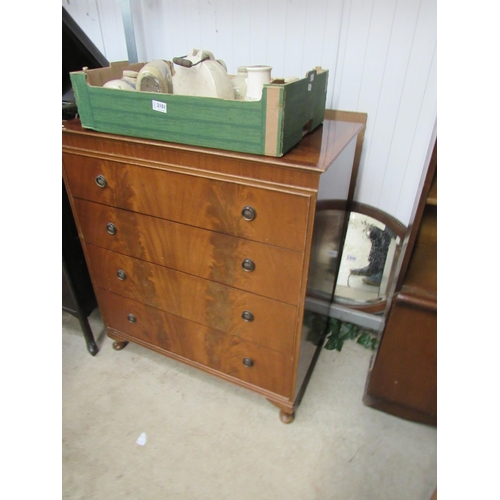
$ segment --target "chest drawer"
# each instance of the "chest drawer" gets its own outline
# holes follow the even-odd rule
[[[105,323],[150,347],[155,347],[167,354],[172,353],[178,356],[210,368],[278,394],[288,396],[290,392],[292,358],[286,355],[223,333],[219,331],[159,310],[109,292],[100,291],[100,303]]]
[[[86,243],[101,247],[244,290],[296,305],[299,300],[303,254],[298,252],[227,235],[103,205],[76,199],[75,206],[79,221]],[[106,227],[110,222],[116,227],[116,233],[110,234]]]
[[[67,177],[73,197],[84,199],[157,217],[298,251],[304,250],[310,196],[246,185],[242,183],[213,179],[187,174],[65,153],[63,159]]]
[[[87,244],[87,250],[90,260],[90,266],[97,286],[148,305],[246,340],[283,352],[291,352],[293,348],[293,341],[297,318],[297,308],[291,305],[229,287],[197,277],[96,247]]]

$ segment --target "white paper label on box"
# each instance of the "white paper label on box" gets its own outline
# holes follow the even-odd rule
[[[153,110],[165,113],[167,113],[167,103],[162,102],[154,100],[152,100],[152,108]]]

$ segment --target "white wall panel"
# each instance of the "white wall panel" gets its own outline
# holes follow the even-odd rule
[[[401,195],[406,176],[413,177],[410,159],[410,154],[414,141],[418,141],[424,130],[419,119],[425,92],[428,86],[430,69],[433,65],[436,46],[436,30],[428,30],[434,20],[428,16],[429,9],[422,8],[425,3],[432,4],[432,0],[422,0],[413,37],[411,41],[411,50],[409,56],[396,119],[382,187],[373,197],[373,204],[380,207],[390,213],[397,213],[406,208],[399,208],[407,197]],[[429,141],[432,130],[427,126],[427,132],[424,136],[425,141]],[[424,144],[422,161],[426,153],[426,144]],[[414,190],[413,197],[417,194]],[[427,124],[432,127],[433,123]]]
[[[295,73],[295,76],[304,76],[306,72],[316,66],[323,66],[325,33],[328,33],[328,44],[330,47],[327,52],[328,56],[331,61],[332,49],[330,40],[331,36],[329,30],[332,28],[326,25],[327,18],[328,0],[317,0],[309,3],[308,7],[305,11],[304,30],[304,38],[302,44],[302,53],[296,55],[300,57],[300,72]],[[330,60],[325,67],[333,68]]]
[[[344,0],[328,0],[323,31],[323,45],[321,48],[321,55],[320,66],[330,71],[329,75],[328,90],[326,106],[330,109],[338,109],[338,103],[339,95],[336,91],[338,82],[341,76],[343,67],[345,50],[340,49],[345,46],[345,41],[347,30],[342,30],[342,22],[344,10]],[[317,19],[321,17],[320,11],[316,12],[316,25],[319,27],[321,23]]]
[[[102,35],[100,14],[98,10],[96,0],[63,0],[62,5],[79,26],[91,40],[98,49],[105,55],[105,49]]]
[[[284,38],[285,40],[285,48],[283,56],[283,68],[280,74],[282,76],[299,76],[305,76],[306,69],[302,68],[304,51],[303,50],[305,39],[305,29],[307,14],[309,7],[309,2],[305,2],[298,0],[289,0],[286,5],[285,15],[286,22]],[[310,69],[318,63],[313,62]],[[312,8],[310,13],[313,14]]]
[[[380,193],[384,187],[384,183],[390,182],[394,194],[399,188],[400,180],[398,170],[392,172],[398,179],[387,177],[388,160],[392,147],[399,148],[400,144],[394,141],[394,137],[405,79],[408,67],[408,60],[411,52],[413,32],[415,28],[419,5],[419,1],[411,0],[399,0],[396,5],[387,54],[385,58],[380,57],[380,62],[385,65],[381,89],[378,101],[377,114],[370,113],[374,120],[370,123],[373,132],[369,138],[368,148],[363,164],[362,171],[366,170],[368,165],[372,165],[376,173],[368,183],[362,179],[355,194],[364,202],[384,210],[386,205],[391,204],[390,200],[384,200],[384,207],[378,204]],[[342,108],[343,102],[338,105]],[[396,215],[393,211],[388,213]]]
[[[272,74],[278,77],[292,76],[284,74],[286,70],[284,66],[285,56],[285,52],[287,51],[285,35],[286,31],[286,12],[287,0],[278,0],[274,1],[270,0],[268,4],[268,15],[269,23],[268,30],[269,34],[268,38],[267,57],[267,62],[256,62],[255,60],[250,64],[268,64],[273,67]],[[294,50],[294,48],[290,48],[287,50]],[[257,16],[254,13],[254,18]]]
[[[127,60],[127,52],[124,29],[122,20],[119,0],[62,0],[62,5],[94,44],[109,61],[114,61]]]
[[[237,74],[237,65],[234,61],[239,61],[240,57],[235,46],[235,38],[236,34],[233,28],[233,4],[232,0],[217,0],[217,17],[216,15],[217,45],[214,55],[218,58],[224,60],[227,66],[229,74]],[[187,39],[184,42],[184,48],[189,46]],[[244,43],[247,48],[249,43]],[[237,53],[235,58],[235,52]]]
[[[342,28],[345,34],[343,38],[342,53],[343,51],[342,65],[337,72],[335,85],[336,91],[339,96],[339,105],[341,109],[350,110],[357,110],[362,81],[369,35],[372,10],[372,0],[353,0],[346,5],[342,21]]]
[[[207,0],[205,1],[200,1],[200,10],[201,14],[200,19],[200,42],[198,48],[203,49],[205,48],[213,52],[216,58],[221,59],[217,45],[217,17],[216,0]],[[189,50],[191,47],[187,47]]]
[[[384,115],[385,111],[380,105],[380,98],[384,89],[384,80],[387,58],[390,46],[394,17],[397,0],[378,0],[372,10],[362,77],[356,106],[354,109],[359,111],[364,110],[368,115],[367,127],[365,134],[365,144],[362,153],[360,174],[356,192],[356,197],[365,203],[369,203],[372,188],[380,171],[380,168],[366,168],[366,158],[374,154],[373,145],[377,142],[373,141],[376,120],[380,113]],[[383,160],[386,156],[386,151],[382,147],[375,148]],[[384,164],[372,156],[371,164],[378,165]],[[385,133],[383,128],[379,127],[380,136],[384,137]]]
[[[139,61],[185,55],[191,48],[207,49],[226,62],[230,73],[235,73],[238,65],[255,64],[270,64],[276,77],[302,76],[315,65],[330,69],[326,107],[368,113],[368,120],[355,199],[383,210],[409,224],[430,145],[434,138],[436,119],[436,0],[252,0],[131,0]],[[111,61],[126,59],[125,41],[119,0],[70,0],[63,3],[88,35]]]
[[[121,15],[119,0],[97,0],[97,7],[100,20],[101,32],[104,50],[103,53],[109,61],[117,61],[128,60],[128,56],[123,23]]]
[[[248,44],[248,63],[243,62],[239,57],[238,47],[235,47],[234,60],[235,67],[234,70],[236,72],[238,66],[248,64],[248,65],[265,64],[272,65],[268,59],[268,50],[270,43],[273,43],[276,37],[273,33],[270,38],[270,31],[273,27],[275,21],[269,15],[269,4],[273,4],[272,0],[256,0],[247,3],[249,7],[248,16],[249,20],[246,43]],[[238,32],[241,21],[246,13],[242,15],[239,6],[233,14],[233,24],[236,28],[236,32]]]
[[[393,212],[400,214],[401,220],[411,220],[413,207],[410,203],[414,200],[418,194],[421,187],[420,185],[423,180],[422,171],[416,166],[428,164],[432,153],[432,147],[436,138],[437,124],[436,110],[437,106],[436,88],[437,82],[436,47],[433,54],[433,58],[428,75],[425,91],[422,100],[407,162],[405,176],[399,190],[399,197],[397,206]]]

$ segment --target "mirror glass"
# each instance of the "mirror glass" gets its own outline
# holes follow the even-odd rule
[[[394,276],[394,265],[399,254],[401,239],[387,226],[375,218],[356,212],[351,212],[334,295],[334,302],[346,305],[371,305],[385,302]]]

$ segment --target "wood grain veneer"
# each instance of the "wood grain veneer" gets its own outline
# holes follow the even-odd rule
[[[291,305],[230,287],[221,284],[96,247],[88,245],[87,249],[91,269],[98,287],[132,299],[139,300],[146,304],[225,332],[283,352],[291,352],[293,345],[297,308]],[[245,321],[242,317],[243,311],[250,311],[255,318],[251,321]],[[117,275],[118,270],[125,271],[126,279],[119,279]]]
[[[81,227],[87,243],[118,252],[217,282],[292,304],[298,305],[301,283],[295,278],[302,268],[304,258],[303,253],[281,248],[165,220],[78,199],[75,199],[75,207],[78,212]],[[250,257],[256,268],[251,272],[245,271],[242,265],[243,260]],[[111,235],[106,231],[106,224],[111,221],[117,226],[117,234]]]
[[[290,356],[281,353],[207,327],[186,319],[148,306],[140,302],[127,299],[107,291],[100,291],[100,301],[105,321],[120,332],[120,337],[129,339],[168,355],[173,354],[185,361],[193,362],[255,385],[284,396],[290,396]],[[255,364],[251,367],[247,367],[240,361],[246,357],[251,358]],[[126,317],[132,312],[137,322],[131,323]]]
[[[305,243],[303,236],[307,223],[307,208],[311,197],[271,189],[251,187],[240,182],[216,180],[194,175],[177,173],[158,168],[149,168],[119,162],[79,156],[68,157],[63,160],[74,166],[68,172],[68,180],[73,196],[133,211],[236,236],[303,252]],[[249,222],[240,216],[242,209],[249,205],[255,208],[257,217]],[[100,175],[104,176],[107,186],[101,189],[94,180]]]
[[[131,341],[259,393],[280,408],[282,422],[291,422],[322,344],[311,346],[302,329],[318,190],[324,173],[328,172],[330,187],[337,175],[343,187],[352,185],[354,145],[363,124],[331,120],[326,118],[323,125],[307,136],[284,157],[276,158],[188,146],[95,132],[83,129],[77,119],[63,123],[63,175],[108,336],[115,340],[114,346],[118,351]],[[242,209],[250,206],[257,215],[251,220],[245,220]],[[346,190],[339,206],[346,206],[349,195]],[[246,258],[253,262],[249,269],[241,266]]]

